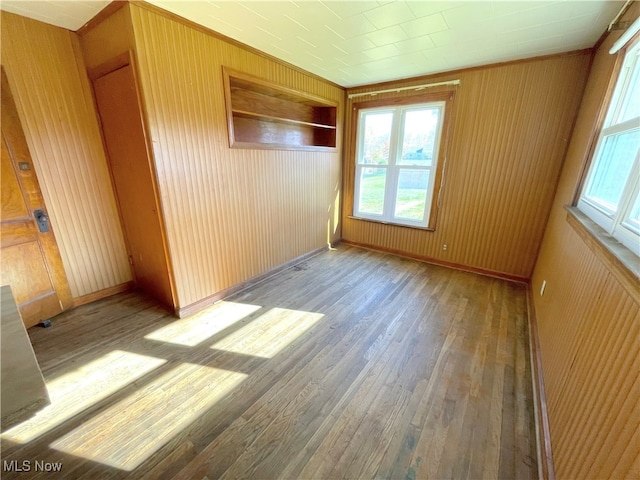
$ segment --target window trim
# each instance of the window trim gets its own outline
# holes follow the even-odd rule
[[[604,99],[598,112],[596,123],[591,133],[591,143],[583,169],[577,186],[572,205],[598,225],[607,234],[614,238],[636,256],[640,256],[640,246],[637,242],[638,235],[633,232],[624,224],[628,213],[628,206],[635,198],[633,194],[640,177],[640,162],[637,157],[624,186],[617,212],[613,213],[604,206],[587,198],[586,193],[592,179],[592,169],[607,137],[620,132],[632,130],[636,123],[633,122],[636,118],[613,124],[609,124],[611,118],[615,118],[621,109],[620,96],[624,96],[629,85],[633,71],[629,72],[623,80],[623,86],[618,88],[627,58],[627,54],[636,49],[635,66],[640,65],[640,38],[635,38],[624,48],[617,52],[613,70]]]
[[[444,181],[444,173],[446,165],[446,156],[449,144],[449,135],[453,106],[454,90],[448,90],[439,92],[401,97],[354,102],[352,109],[351,138],[349,155],[350,161],[350,170],[352,174],[353,201],[350,218],[387,225],[431,231],[435,231],[441,200],[441,194]],[[356,212],[357,201],[356,196],[357,153],[359,144],[359,137],[358,139],[360,112],[365,109],[387,108],[394,109],[400,107],[407,107],[429,103],[438,103],[443,102],[444,114],[441,129],[434,179],[432,195],[430,201],[429,218],[426,226],[410,222],[402,223],[384,218],[374,216],[366,217]]]

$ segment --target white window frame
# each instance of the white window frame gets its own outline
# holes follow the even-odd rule
[[[412,104],[393,106],[382,106],[359,109],[358,115],[355,163],[354,207],[353,216],[358,218],[420,228],[428,228],[430,224],[433,202],[436,201],[434,193],[438,171],[445,118],[446,101],[432,101]],[[401,164],[402,147],[401,143],[404,136],[404,124],[407,112],[426,108],[439,110],[438,121],[435,138],[431,166],[420,165]],[[426,195],[425,207],[421,221],[395,216],[395,210],[399,176],[402,170],[424,170],[430,172]],[[364,145],[364,118],[367,114],[385,112],[393,113],[389,150],[389,157],[387,165],[368,164],[364,163],[363,153]],[[382,214],[376,214],[360,211],[360,183],[362,168],[386,169],[385,191]]]
[[[605,119],[603,126],[598,136],[592,160],[581,194],[577,203],[577,207],[597,224],[636,255],[640,256],[640,228],[630,223],[629,219],[633,205],[640,193],[640,147],[636,153],[634,163],[628,176],[624,181],[624,185],[621,197],[617,206],[607,205],[587,195],[594,178],[606,139],[613,135],[640,130],[640,116],[624,121],[620,121],[623,106],[628,99],[634,70],[640,69],[640,42],[636,42],[626,53],[624,60]]]

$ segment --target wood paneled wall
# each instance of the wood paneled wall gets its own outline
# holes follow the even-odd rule
[[[88,70],[94,69],[112,60],[120,55],[129,51],[133,46],[133,36],[128,4],[126,4],[96,25],[94,25],[86,31],[81,31],[81,37],[80,41],[85,65]]]
[[[621,31],[613,31],[596,53],[554,202],[549,221],[533,276],[532,285],[537,321],[555,470],[557,479],[590,478],[640,478],[640,437],[638,400],[640,396],[640,311],[638,291],[627,291],[611,272],[610,267],[595,254],[567,221],[564,206],[571,204],[583,169],[587,161],[597,119],[615,69],[616,57],[607,52]],[[622,20],[634,20],[640,12],[640,4],[635,2]],[[547,283],[544,295],[539,295],[541,284],[545,279]]]
[[[341,182],[340,138],[337,152],[314,152],[230,149],[227,131],[222,76],[223,65],[287,86],[340,102],[339,119],[342,115],[344,90],[186,25],[145,5],[130,4],[141,88],[147,114],[176,285],[179,306],[183,308],[278,266],[292,259],[340,238],[339,209]]]
[[[553,198],[558,177],[581,97],[589,65],[589,53],[558,56],[472,69],[382,85],[383,89],[460,79],[461,86],[428,88],[429,93],[449,88],[455,90],[448,150],[436,230],[432,232],[364,221],[351,218],[353,209],[354,159],[349,147],[344,162],[343,238],[348,241],[427,258],[526,279],[531,276]],[[412,96],[414,90],[358,98],[352,101]],[[354,127],[348,114],[345,141],[350,142]],[[358,93],[377,89],[369,87],[351,89],[346,93]],[[353,106],[351,101],[346,104],[349,112]]]
[[[94,107],[77,37],[74,33],[33,20],[2,11],[2,60],[16,101],[19,114],[57,239],[73,297],[79,297],[131,281],[131,275]]]

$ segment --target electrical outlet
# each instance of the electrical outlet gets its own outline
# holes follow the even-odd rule
[[[546,286],[546,280],[543,280],[540,291],[540,296],[543,296]]]
[[[446,251],[448,247],[448,246],[447,244],[443,244],[442,247],[443,251]]]

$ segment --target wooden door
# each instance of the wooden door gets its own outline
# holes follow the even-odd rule
[[[168,306],[174,306],[167,259],[151,163],[147,153],[146,140],[138,100],[135,79],[131,65],[129,64],[94,80],[93,85],[105,143],[123,225],[128,251],[133,268],[136,286]]]
[[[0,216],[1,284],[10,286],[26,327],[32,326],[59,313],[72,306],[72,298],[51,223],[49,220],[26,141],[4,70],[2,70],[1,97],[1,203]]]

